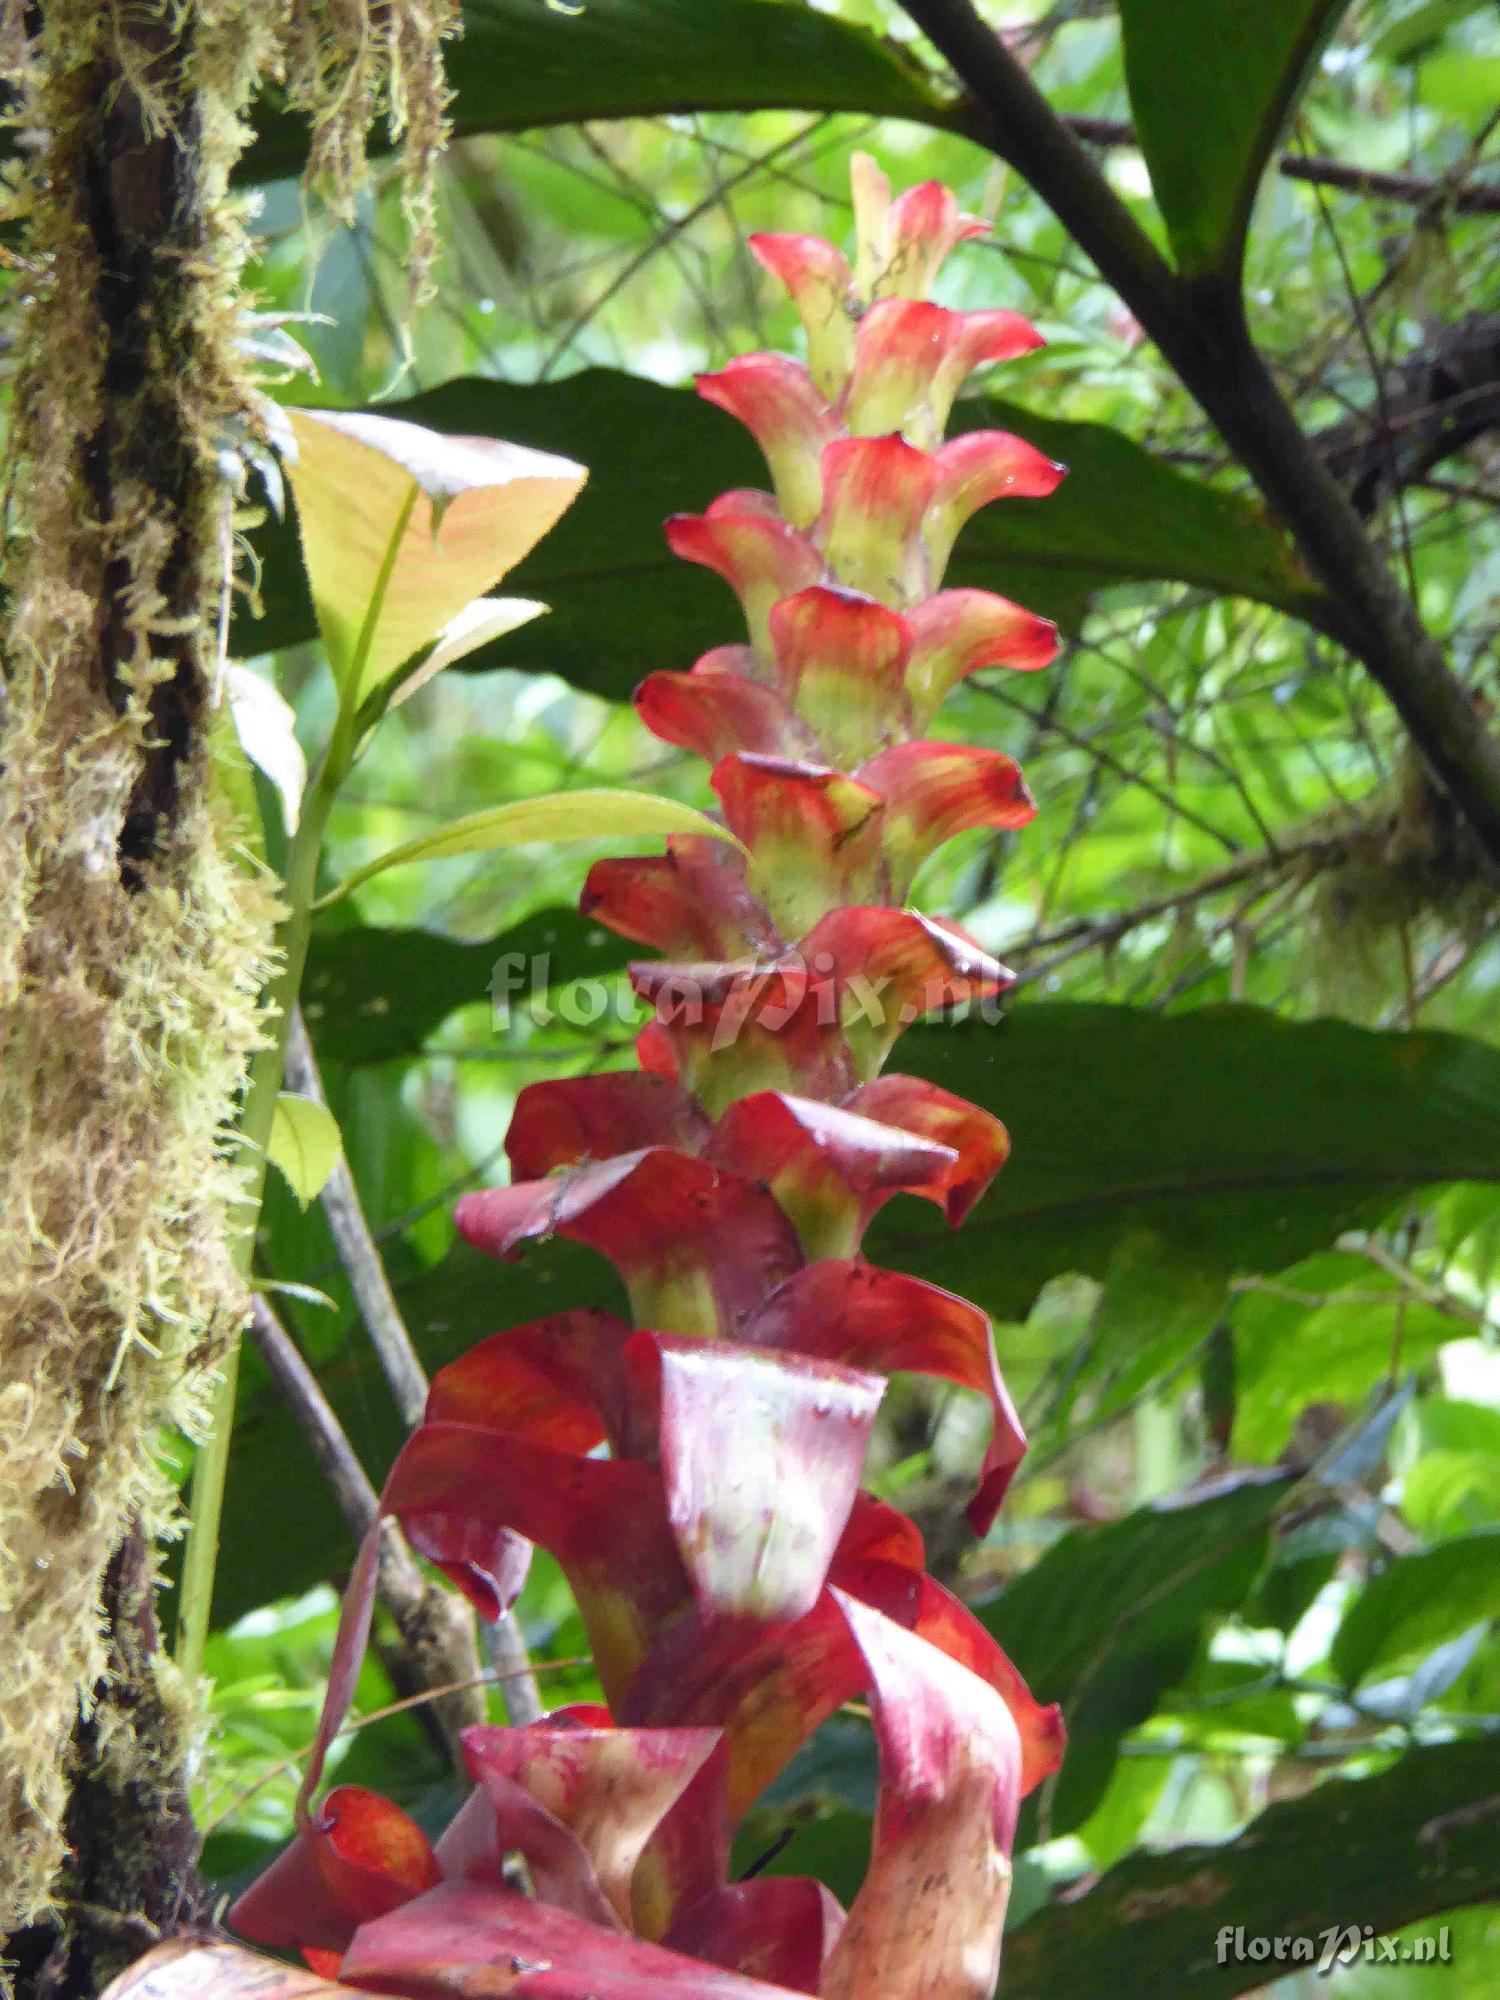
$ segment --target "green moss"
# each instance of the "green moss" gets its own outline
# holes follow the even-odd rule
[[[218,674],[216,642],[227,497],[218,473],[217,442],[255,414],[234,343],[244,235],[228,184],[257,82],[276,74],[315,120],[314,167],[336,195],[348,196],[363,170],[363,131],[379,108],[403,131],[419,261],[430,252],[430,171],[445,128],[439,41],[447,7],[344,0],[51,0],[35,39],[4,48],[21,124],[40,135],[16,192],[32,283],[19,340],[11,476],[19,527],[10,549],[0,853],[0,1124],[0,1327],[0,1933],[32,1920],[54,1894],[79,1760],[116,1795],[161,1784],[162,1741],[178,1742],[180,1718],[148,1742],[111,1705],[122,1657],[102,1596],[108,1564],[138,1523],[150,1546],[176,1529],[174,1492],[158,1467],[163,1430],[197,1428],[215,1367],[236,1335],[244,1303],[228,1250],[238,1185],[229,1133],[250,1054],[259,1044],[274,911],[273,887],[235,858],[244,844],[217,797],[208,745]],[[142,1666],[168,1718],[178,1706],[158,1660]]]

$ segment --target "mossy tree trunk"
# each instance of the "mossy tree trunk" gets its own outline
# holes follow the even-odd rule
[[[163,1441],[203,1423],[213,1371],[237,1335],[247,1302],[231,1256],[241,1179],[231,1132],[249,1057],[260,1040],[276,903],[221,805],[215,760],[230,754],[217,701],[219,625],[234,543],[224,456],[258,421],[234,339],[244,241],[228,178],[249,136],[243,116],[259,81],[274,76],[311,123],[312,178],[346,206],[364,171],[366,126],[380,113],[402,153],[415,292],[431,251],[431,175],[446,132],[441,43],[457,19],[449,0],[0,0],[0,55],[16,147],[22,307],[10,452],[13,500],[0,731],[0,1291],[0,1940],[26,1994],[90,1994],[151,1935],[197,1915],[196,1840],[185,1794],[196,1720],[159,1640],[154,1608],[160,1545],[180,1523]]]
[[[236,861],[215,804],[211,747],[226,517],[215,449],[237,403],[232,340],[234,250],[222,207],[226,124],[237,107],[245,56],[208,43],[207,9],[138,0],[43,0],[12,49],[34,152],[26,248],[33,288],[23,328],[15,423],[22,531],[12,551],[0,895],[5,896],[0,991],[5,1021],[3,1306],[0,1681],[0,1918],[24,1993],[90,1994],[151,1934],[196,1913],[195,1836],[184,1792],[192,1719],[160,1647],[153,1606],[156,1542],[172,1518],[173,1491],[156,1463],[166,1424],[193,1421],[205,1376],[234,1334],[242,1306],[228,1255],[234,1180],[226,1133],[257,1024],[270,898]]]

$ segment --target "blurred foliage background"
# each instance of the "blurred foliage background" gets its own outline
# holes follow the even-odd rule
[[[1490,1993],[1500,1936],[1500,1364],[1494,1323],[1500,1230],[1497,884],[1364,669],[1304,614],[1301,566],[1178,379],[1032,189],[947,122],[943,67],[894,3],[513,1],[477,8],[453,57],[458,133],[442,172],[437,296],[410,310],[398,187],[378,179],[347,225],[303,198],[291,139],[271,120],[261,150],[256,305],[286,315],[317,371],[273,386],[283,400],[375,408],[570,452],[592,468],[587,496],[513,581],[555,613],[430,684],[387,722],[333,822],[329,879],[454,816],[547,789],[635,784],[708,804],[700,768],[648,737],[627,706],[632,683],[736,634],[729,593],[665,556],[659,520],[757,476],[751,448],[689,392],[692,374],[755,346],[795,346],[794,322],[745,249],[756,228],[848,235],[848,155],[872,150],[898,185],[938,176],[994,226],[944,276],[947,303],[1018,307],[1048,346],[974,388],[1007,403],[1004,420],[1073,466],[1060,496],[975,525],[957,570],[1058,617],[1066,648],[1043,675],[982,677],[949,703],[942,727],[1020,756],[1041,810],[1024,832],[958,841],[920,883],[920,906],[956,915],[1023,975],[1003,1024],[915,1030],[896,1059],[987,1103],[1012,1126],[1014,1160],[961,1237],[888,1210],[875,1249],[984,1303],[1034,1448],[989,1542],[966,1544],[958,1504],[984,1435],[965,1398],[904,1387],[890,1399],[875,1483],[923,1522],[938,1570],[970,1596],[1044,1696],[1065,1701],[1074,1751],[1025,1820],[1006,1991],[1055,1997],[1150,1991],[1243,1993],[1276,1968],[1212,1963],[1220,1922],[1275,1936],[1349,1923],[1448,1938],[1447,1965],[1354,1965],[1330,1989],[1369,2000]],[[1254,208],[1245,275],[1253,336],[1489,722],[1500,611],[1499,17],[1476,0],[1382,0],[1337,11]],[[609,1302],[602,1265],[557,1244],[506,1270],[453,1247],[452,1199],[504,1170],[498,1150],[515,1094],[528,1080],[626,1062],[635,1019],[618,974],[626,952],[571,912],[587,861],[576,848],[458,859],[384,874],[331,911],[315,938],[305,1006],[362,1205],[428,1367],[552,1303]],[[296,1762],[311,1737],[350,1541],[292,1422],[251,1354],[235,1445],[212,1667],[216,1725],[200,1787],[211,1872],[228,1888],[287,1836]],[[272,1187],[258,1268],[377,1480],[401,1435],[320,1211]],[[1147,162],[1132,143],[1119,10],[1105,0],[990,0],[987,13],[1056,110],[1081,121],[1117,195],[1164,242]],[[868,1844],[872,1753],[863,1723],[844,1717],[785,1776],[747,1834],[746,1860],[790,1834],[771,1865],[850,1887]],[[285,529],[270,519],[249,538],[264,567],[264,617],[243,605],[235,643],[293,702],[312,741],[331,705]],[[441,1750],[371,1660],[337,1768],[422,1812],[452,1803]],[[549,1704],[592,1692],[581,1632],[554,1567],[541,1558],[519,1609]],[[491,1005],[490,966],[510,952],[546,960],[531,999]],[[1210,65],[1215,9],[1186,9],[1183,62]],[[1278,1996],[1331,1990],[1308,1972],[1284,1973]],[[721,87],[694,98],[693,41]],[[1220,1889],[1193,1903],[1209,1843]],[[742,109],[816,97],[837,110]]]

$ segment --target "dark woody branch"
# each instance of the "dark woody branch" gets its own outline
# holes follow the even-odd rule
[[[1217,276],[1188,282],[1178,276],[1113,191],[1081,143],[968,0],[904,0],[906,12],[951,65],[971,98],[968,128],[1030,183],[1139,320],[1289,532],[1328,601],[1331,627],[1387,694],[1427,762],[1494,862],[1500,863],[1500,744],[1484,729],[1469,696],[1384,561],[1343,485],[1289,407],[1252,339],[1238,285]]]
[[[1500,315],[1475,315],[1446,330],[1422,352],[1401,363],[1386,379],[1378,410],[1353,415],[1321,431],[1314,439],[1320,453],[1362,515],[1371,514],[1395,487],[1419,484],[1435,466],[1466,449],[1487,433],[1500,428]]]
[[[1450,187],[1441,182],[1419,176],[1374,170],[1324,157],[1281,154],[1274,163],[1282,177],[1313,185],[1323,186],[1395,204],[1462,214],[1500,213],[1500,184],[1461,180]],[[1136,132],[1127,121],[1071,114],[1063,120],[1070,130],[1086,143],[1104,148],[1135,147]]]

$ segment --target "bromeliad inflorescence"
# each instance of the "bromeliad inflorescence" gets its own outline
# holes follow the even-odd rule
[[[958,1297],[860,1256],[868,1221],[897,1192],[927,1197],[958,1224],[1004,1161],[1007,1135],[993,1116],[925,1082],[880,1071],[901,1026],[923,1011],[1000,992],[1008,975],[962,930],[903,907],[916,871],[940,843],[969,827],[1016,828],[1034,811],[1016,765],[997,750],[924,738],[944,694],[976,669],[1043,667],[1056,650],[1049,624],[987,591],[940,588],[957,532],[988,501],[1050,493],[1063,471],[1013,435],[979,431],[941,442],[952,399],[970,369],[1033,349],[1039,336],[1012,312],[951,312],[924,297],[946,253],[980,229],[935,182],[895,198],[872,161],[855,163],[856,263],[814,237],[762,235],[751,248],[791,294],[807,332],[808,363],[752,354],[697,384],[759,440],[775,492],[735,491],[667,528],[675,552],[719,571],[740,598],[749,638],[642,684],[638,711],[657,736],[706,757],[724,822],[739,842],[674,837],[664,855],[597,864],[582,899],[594,919],[663,955],[631,970],[653,1012],[633,1072],[534,1084],[522,1092],[507,1142],[513,1185],[464,1198],[457,1221],[471,1243],[502,1258],[554,1232],[602,1252],[624,1280],[632,1321],[585,1307],[496,1334],[435,1378],[425,1420],[401,1453],[383,1497],[411,1540],[492,1617],[519,1592],[532,1542],[551,1550],[574,1588],[609,1708],[567,1708],[526,1729],[476,1728],[465,1739],[476,1790],[435,1845],[397,1807],[353,1786],[334,1789],[235,1912],[238,1928],[351,1985],[390,1994],[747,2000],[775,1989],[845,2000],[987,2000],[995,1984],[1018,1801],[1061,1757],[1060,1718],[1037,1704],[986,1630],[925,1572],[920,1535],[859,1483],[887,1373],[923,1371],[987,1397],[994,1427],[969,1516],[986,1530],[1025,1447],[982,1313]],[[729,1879],[730,1840],[746,1811],[824,1720],[861,1697],[872,1713],[882,1769],[870,1872],[848,1915],[814,1879]],[[369,1605],[370,1552],[355,1582],[322,1743],[342,1710]]]

